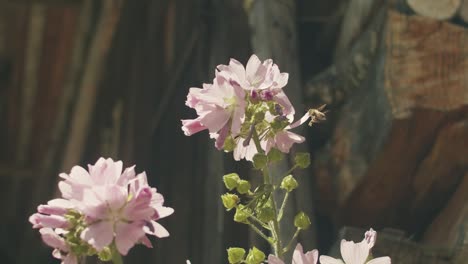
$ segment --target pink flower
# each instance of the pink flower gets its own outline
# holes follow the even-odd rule
[[[33,224],[33,228],[41,228],[45,227],[50,228],[64,228],[68,227],[69,223],[64,216],[69,209],[73,208],[73,204],[67,200],[61,199],[56,199],[49,201],[47,205],[38,205],[38,212],[30,216],[29,221]]]
[[[77,256],[70,252],[70,248],[69,247],[63,238],[58,235],[52,228],[43,228],[39,230],[41,234],[42,239],[46,244],[54,249],[52,255],[56,258],[62,260],[61,264],[77,264],[78,262]]]
[[[151,248],[151,243],[145,235],[153,235],[159,237],[169,237],[169,232],[156,221],[173,213],[174,209],[163,206],[164,200],[162,195],[148,185],[146,174],[142,173],[135,175],[134,165],[122,171],[122,162],[101,158],[94,164],[88,166],[88,171],[78,166],[73,167],[70,174],[59,174],[64,180],[59,183],[59,188],[64,199],[56,199],[49,201],[47,205],[40,205],[37,213],[32,215],[29,220],[33,224],[33,228],[40,228],[45,243],[55,248],[54,256],[63,260],[63,263],[73,263],[75,256],[67,244],[69,238],[74,245],[78,239],[85,242],[81,246],[93,247],[98,252],[114,242],[120,254],[125,255],[137,243],[141,243]],[[66,233],[73,234],[72,238],[67,237]]]
[[[244,89],[249,90],[273,88],[281,89],[288,83],[288,73],[280,73],[278,66],[270,59],[261,62],[256,55],[252,55],[248,61],[245,68],[240,62],[234,59],[230,59],[229,65],[220,65],[216,67],[223,73],[227,75]]]
[[[145,234],[153,235],[159,237],[167,237],[169,234],[166,229],[155,221],[173,213],[173,209],[163,206],[163,199],[161,194],[157,193],[155,188],[150,188],[147,182],[145,173],[140,174],[129,183],[129,187],[122,187],[114,183],[108,185],[93,187],[84,191],[84,198],[81,202],[79,208],[88,218],[89,226],[83,230],[80,238],[87,242],[99,251],[111,244],[114,239],[118,250],[123,255],[127,254],[130,248],[139,242],[144,242],[148,246],[147,239],[144,238]]]
[[[376,232],[372,229],[371,229],[365,233],[365,237],[362,241],[358,243],[354,243],[353,241],[347,241],[343,239],[341,242],[341,254],[344,262],[340,259],[336,259],[328,256],[320,255],[320,263],[323,264],[381,264],[390,264],[392,260],[388,257],[381,257],[377,258],[367,261],[371,249],[374,245],[376,240]]]
[[[304,254],[302,244],[298,243],[293,253],[293,255],[292,264],[316,264],[318,259],[318,250],[315,250],[309,251]],[[280,259],[273,255],[269,255],[268,260],[268,264],[284,264],[284,262]]]
[[[230,133],[236,136],[240,131],[241,125],[245,110],[246,105],[245,98],[245,92],[241,87],[231,82],[221,75],[217,74],[212,85],[204,85],[202,89],[198,88],[191,88],[187,97],[186,105],[197,110],[198,118],[190,120],[182,120],[182,129],[186,135],[191,135],[206,129],[211,133],[218,133],[222,131],[227,134]],[[222,148],[224,143],[225,135],[216,144],[218,148]]]

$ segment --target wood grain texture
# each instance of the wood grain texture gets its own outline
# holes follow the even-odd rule
[[[468,103],[468,62],[467,58],[468,54],[468,30],[448,23],[435,21],[427,18],[406,16],[390,10],[389,14],[387,35],[386,37],[388,57],[385,63],[385,89],[392,107],[392,112],[396,119],[400,119],[409,117],[413,108],[424,108],[445,111],[453,110]]]

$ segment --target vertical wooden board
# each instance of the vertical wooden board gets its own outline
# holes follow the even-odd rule
[[[459,26],[422,17],[404,15],[394,11],[389,11],[388,17],[386,43],[388,55],[385,64],[385,89],[392,107],[392,112],[395,118],[399,119],[408,118],[415,107],[446,111],[456,109],[463,105],[468,104],[468,30]]]
[[[34,131],[34,138],[32,141],[32,163],[36,166],[42,162],[43,155],[50,145],[50,137],[54,123],[57,116],[57,112],[70,60],[70,55],[73,48],[73,42],[76,31],[77,17],[79,9],[67,7],[49,7],[47,11],[47,15],[43,43],[42,54],[37,54],[41,59],[38,80],[38,91],[35,104],[33,132]]]
[[[20,92],[23,81],[23,73],[25,54],[25,48],[27,40],[27,33],[29,22],[29,8],[25,7],[19,7],[14,9],[10,9],[14,15],[9,17],[7,23],[7,35],[11,36],[6,44],[10,55],[6,57],[12,61],[12,70],[10,84],[7,89],[6,93],[9,99],[6,108],[6,133],[8,141],[7,140],[6,154],[7,162],[15,162],[17,141],[20,127],[20,117],[19,113],[21,104],[20,102],[21,94]]]

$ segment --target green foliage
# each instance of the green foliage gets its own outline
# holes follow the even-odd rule
[[[303,212],[300,212],[295,216],[294,221],[294,225],[299,229],[305,230],[308,229],[311,224],[311,222],[308,216]]]
[[[238,196],[234,194],[228,193],[225,194],[221,196],[221,197],[223,204],[227,210],[227,211],[231,210],[231,209],[236,207],[240,200]]]
[[[231,173],[223,176],[223,181],[225,185],[225,186],[228,190],[232,190],[238,186],[238,182],[240,181],[240,178],[238,174],[236,173]]]
[[[245,253],[246,253],[244,249],[243,248],[233,247],[227,249],[228,256],[228,260],[230,264],[234,264],[241,263],[244,259]]]
[[[253,164],[256,169],[262,169],[266,168],[266,167],[268,163],[268,157],[266,155],[259,153],[258,153],[254,155],[253,160]]]
[[[265,255],[264,253],[255,247],[253,247],[249,252],[246,259],[245,263],[250,264],[259,264],[264,261],[266,256]]]
[[[298,183],[292,175],[287,175],[289,176],[284,177],[281,183],[280,187],[288,192],[290,192],[298,187]]]
[[[308,153],[297,153],[294,159],[295,160],[295,164],[299,167],[304,169],[305,168],[309,167],[310,163],[310,154]]]

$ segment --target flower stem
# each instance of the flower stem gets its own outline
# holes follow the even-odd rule
[[[112,260],[113,264],[123,264],[123,259],[119,252],[118,251],[114,242],[111,246],[112,258]]]
[[[285,206],[286,206],[289,195],[289,192],[286,192],[281,206],[278,214],[278,218],[277,221],[280,222],[283,216]]]
[[[286,247],[281,251],[284,253],[285,253],[290,250],[290,249],[292,245],[292,244],[297,237],[300,232],[300,229],[298,228],[297,227],[296,231]]]
[[[252,223],[249,221],[247,221],[248,225],[259,235],[269,243],[271,244],[272,243],[270,239],[259,229]]]

